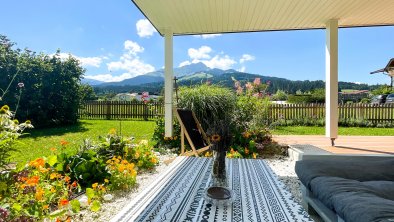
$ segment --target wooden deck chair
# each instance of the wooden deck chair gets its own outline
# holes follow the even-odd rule
[[[186,109],[175,109],[176,116],[181,126],[181,155],[189,156],[193,155],[198,156],[198,153],[208,150],[210,146],[209,140],[208,139],[193,111]],[[185,135],[192,149],[191,151],[185,152]]]

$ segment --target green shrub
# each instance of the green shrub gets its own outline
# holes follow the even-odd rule
[[[180,150],[181,143],[180,136],[180,126],[179,122],[175,119],[174,118],[173,126],[174,134],[173,132],[173,137],[165,137],[165,133],[164,118],[159,118],[156,120],[156,124],[153,135],[152,140],[155,144],[153,145],[157,148],[176,148],[179,152]]]
[[[197,118],[200,122],[204,130],[208,129],[210,123],[221,120],[227,119],[231,119],[235,105],[236,98],[234,93],[230,89],[218,86],[212,85],[199,85],[201,86],[189,87],[181,87],[179,91],[179,99],[178,108],[184,108],[191,109],[195,113]]]

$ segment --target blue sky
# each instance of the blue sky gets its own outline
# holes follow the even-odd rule
[[[57,0],[3,0],[1,4],[0,23],[0,34],[6,35],[21,48],[27,47],[34,51],[52,54],[59,48],[64,53],[70,53],[79,59],[87,70],[86,77],[107,81],[117,81],[162,68],[164,64],[164,39],[156,32],[152,28],[132,2],[128,0],[117,1],[91,0],[71,0],[67,1]],[[174,38],[174,66],[200,61],[211,67],[226,69],[231,68],[257,74],[280,77],[296,80],[325,80],[325,30],[310,30],[308,31],[294,31],[228,34],[213,36],[180,36]],[[369,72],[384,67],[390,58],[394,58],[394,45],[392,41],[394,34],[394,27],[375,27],[371,28],[362,28],[340,29],[339,34],[339,81],[389,84],[389,77],[381,74],[370,75]]]

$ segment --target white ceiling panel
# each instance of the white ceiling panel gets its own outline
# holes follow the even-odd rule
[[[339,27],[354,27],[371,26],[394,25],[394,0],[131,0],[151,22],[161,35],[168,28],[172,29],[174,35],[221,33],[262,31],[287,30],[314,29],[325,28],[325,23],[331,19],[339,19]]]

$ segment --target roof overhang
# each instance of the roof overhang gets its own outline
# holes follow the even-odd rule
[[[266,31],[292,30],[321,29],[325,28],[327,21],[331,19],[338,19],[339,27],[357,27],[380,26],[394,25],[394,0],[241,0],[131,0],[140,10],[158,31],[162,36],[165,29],[171,29],[174,35],[210,34],[221,33],[255,32]]]
[[[369,73],[372,74],[384,72],[388,73],[390,69],[393,69],[394,67],[394,58],[392,58],[388,63],[385,68],[381,69],[371,72]]]

